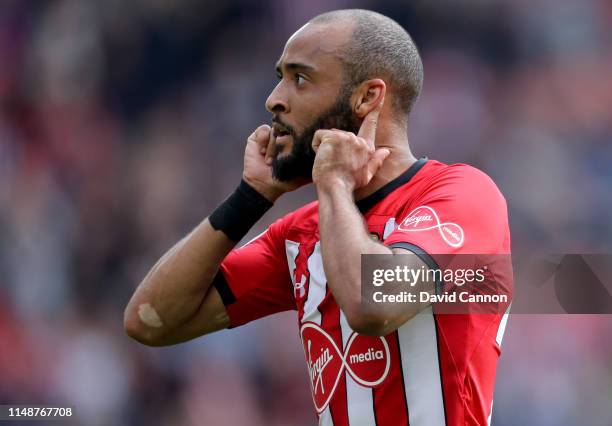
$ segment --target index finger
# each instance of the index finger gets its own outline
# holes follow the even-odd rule
[[[268,165],[272,164],[273,159],[275,151],[276,151],[276,136],[275,136],[273,131],[270,131],[265,156],[265,160]]]
[[[369,142],[374,143],[376,133],[378,118],[383,106],[384,102],[384,94],[378,105],[366,115],[362,123],[357,136],[362,138]]]
[[[269,138],[269,133],[272,131],[269,125],[264,124],[260,126],[250,135],[248,139],[253,141],[257,144],[260,151],[266,148]]]

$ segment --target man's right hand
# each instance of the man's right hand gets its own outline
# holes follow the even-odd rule
[[[284,193],[294,190],[309,182],[305,180],[286,182],[278,181],[272,177],[272,161],[275,149],[275,138],[269,125],[260,125],[248,138],[245,150],[244,163],[243,179],[261,194],[269,200],[273,202]]]

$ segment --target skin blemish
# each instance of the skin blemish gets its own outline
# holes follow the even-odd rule
[[[144,324],[151,327],[158,328],[162,327],[163,323],[160,317],[156,311],[149,303],[139,305],[138,312],[139,317]]]

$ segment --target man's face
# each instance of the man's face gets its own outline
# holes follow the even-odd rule
[[[310,124],[299,133],[291,126],[285,123],[277,115],[273,119],[275,132],[279,132],[281,136],[276,136],[277,143],[272,165],[273,177],[280,181],[289,181],[298,178],[312,179],[312,171],[315,157],[315,153],[312,147],[312,142],[315,132],[320,129],[335,129],[350,131],[357,134],[360,123],[354,114],[350,104],[351,91],[349,87],[342,87],[336,98],[336,102],[328,109],[322,113]],[[284,153],[288,146],[290,146],[290,152]],[[278,142],[279,138],[286,143]]]
[[[273,176],[280,181],[288,181],[300,178],[311,180],[315,154],[311,145],[314,134],[317,130],[335,128],[357,133],[361,122],[354,113],[351,103],[352,87],[343,80],[342,64],[336,53],[339,46],[346,40],[348,30],[331,28],[327,26],[307,24],[290,38],[277,65],[280,81],[270,95],[266,103],[267,109],[273,113],[273,143],[275,143],[275,153],[272,165]]]

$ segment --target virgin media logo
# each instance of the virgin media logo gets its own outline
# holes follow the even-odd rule
[[[382,383],[388,375],[391,361],[388,344],[383,337],[373,337],[352,333],[347,342],[344,351],[340,350],[331,336],[317,324],[311,322],[307,322],[302,325],[300,332],[305,352],[314,404],[318,413],[322,412],[328,405],[345,370],[355,382],[365,387],[374,387]]]
[[[433,208],[426,206],[420,206],[413,210],[401,223],[397,229],[407,232],[420,232],[424,231],[437,230],[444,241],[450,246],[454,248],[462,247],[464,240],[464,232],[461,226],[455,223],[449,222],[442,222]]]

